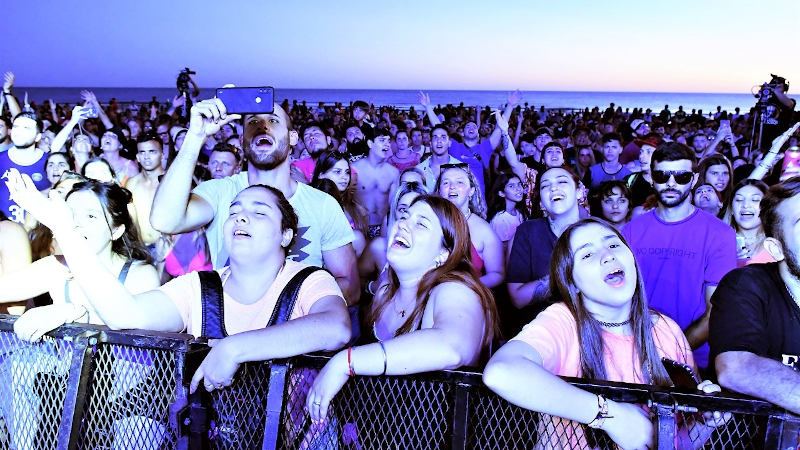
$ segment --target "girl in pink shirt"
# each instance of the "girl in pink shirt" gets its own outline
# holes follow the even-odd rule
[[[665,357],[695,368],[691,350],[681,330],[674,321],[649,309],[639,270],[631,250],[618,230],[601,220],[588,217],[568,227],[555,244],[550,267],[550,291],[560,301],[544,311],[492,357],[484,372],[484,382],[494,391],[516,405],[554,416],[554,422],[560,422],[560,417],[601,429],[621,448],[644,448],[652,445],[652,421],[638,405],[615,402],[582,390],[560,379],[564,376],[666,386],[673,385],[660,358]],[[582,427],[576,427],[576,433],[554,438],[563,441],[540,444],[558,447],[587,447]],[[713,427],[724,420],[709,417],[704,425],[699,422],[691,435],[702,437],[694,442],[701,447]],[[719,392],[719,386],[705,380],[696,387],[706,392]]]

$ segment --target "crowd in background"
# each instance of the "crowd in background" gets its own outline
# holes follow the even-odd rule
[[[0,298],[11,312],[23,313],[16,325],[18,335],[33,341],[63,323],[80,321],[114,327],[182,332],[220,339],[194,376],[192,387],[226,388],[240,363],[342,348],[317,376],[305,402],[313,420],[324,421],[332,399],[350,376],[412,373],[483,365],[488,386],[516,404],[601,428],[621,446],[645,445],[650,424],[641,408],[610,401],[563,382],[556,375],[662,385],[674,384],[665,357],[733,390],[767,399],[798,414],[800,401],[789,394],[798,383],[800,268],[800,155],[793,100],[777,88],[768,108],[708,112],[665,106],[661,112],[614,106],[570,111],[529,105],[518,91],[509,93],[504,105],[438,105],[423,91],[409,110],[363,102],[309,105],[300,100],[277,102],[270,114],[232,114],[221,100],[177,95],[170,104],[124,104],[83,91],[75,104],[20,104],[13,92],[14,75],[6,72],[0,109],[0,213]],[[300,285],[289,321],[275,325],[270,319],[283,291],[295,281]],[[713,414],[696,424],[701,436],[726,420]],[[697,389],[713,393],[719,385],[698,379]],[[208,282],[220,287],[217,300],[206,297]]]

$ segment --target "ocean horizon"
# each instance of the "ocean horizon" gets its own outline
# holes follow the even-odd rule
[[[707,113],[715,111],[718,106],[732,113],[737,106],[745,113],[756,103],[756,99],[751,93],[700,93],[652,92],[572,91],[523,91],[523,104],[527,102],[528,107],[555,109],[578,109],[598,107],[604,110],[611,103],[623,108],[648,108],[657,113],[667,105],[673,112],[681,106],[688,112],[695,108]],[[301,89],[275,88],[275,97],[280,103],[283,99],[305,101],[309,104],[341,102],[347,104],[356,100],[364,100],[377,106],[392,105],[400,108],[419,107],[417,100],[418,90],[384,89]],[[80,101],[80,91],[86,89],[92,90],[103,104],[114,98],[121,102],[149,102],[154,95],[160,102],[168,102],[177,92],[176,88],[72,87],[15,87],[15,94],[21,101],[27,92],[29,100],[39,103],[52,99],[58,103],[75,103]],[[433,104],[459,104],[498,107],[505,103],[508,91],[476,90],[427,90]],[[214,89],[201,89],[200,99],[214,96]]]

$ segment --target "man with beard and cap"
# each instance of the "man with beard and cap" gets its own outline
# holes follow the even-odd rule
[[[800,177],[794,177],[771,187],[760,203],[760,216],[766,237],[764,247],[779,262],[763,264],[754,264],[734,270],[723,278],[712,298],[713,308],[710,321],[710,344],[720,385],[732,390],[763,399],[787,409],[796,414],[800,414],[800,397],[796,388],[800,385],[800,291]]]
[[[711,296],[724,275],[736,267],[736,243],[733,229],[712,215],[695,207],[690,194],[698,178],[695,168],[696,162],[693,151],[683,144],[671,142],[659,145],[651,157],[651,175],[658,202],[656,208],[635,218],[622,229],[640,265],[647,296],[651,307],[667,315],[680,325],[693,349],[698,366],[705,368],[708,362],[708,323],[711,310]]]
[[[286,258],[299,262],[324,267],[333,275],[350,305],[358,301],[359,289],[355,253],[351,244],[354,235],[341,208],[334,198],[291,178],[289,155],[291,146],[297,142],[298,134],[292,129],[291,118],[277,103],[272,113],[245,115],[242,145],[248,164],[248,170],[222,179],[207,180],[191,190],[192,173],[204,141],[222,126],[240,118],[238,114],[228,114],[225,106],[220,99],[214,98],[197,103],[191,109],[189,129],[181,149],[163,179],[156,194],[150,218],[154,228],[168,234],[183,233],[207,226],[207,235],[214,268],[224,267],[229,259],[223,244],[222,225],[229,215],[228,209],[232,199],[246,187],[256,184],[264,184],[278,189],[286,196],[299,218],[298,234]]]
[[[4,176],[9,169],[16,168],[22,173],[29,175],[35,184],[37,189],[42,190],[48,188],[50,184],[45,173],[45,166],[47,154],[36,145],[41,138],[41,123],[32,111],[23,111],[14,118],[10,133],[13,146],[8,151],[0,153],[0,176]],[[4,183],[0,183],[0,210],[11,220],[20,224],[25,224],[25,211],[14,200],[10,199],[10,194]]]

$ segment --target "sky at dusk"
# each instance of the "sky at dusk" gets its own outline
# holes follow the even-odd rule
[[[17,86],[62,87],[170,87],[184,65],[198,72],[196,80],[204,87],[233,83],[240,85],[268,85],[293,88],[542,90],[692,92],[748,93],[753,85],[768,81],[772,72],[800,85],[800,59],[796,51],[800,2],[792,0],[763,2],[749,1],[505,1],[501,2],[447,1],[321,1],[277,2],[262,0],[195,1],[145,0],[127,2],[88,0],[71,2],[40,0],[7,2],[2,6],[4,44],[0,56],[0,71],[12,70],[17,76]]]

